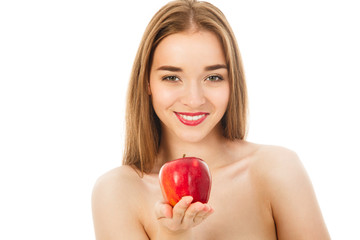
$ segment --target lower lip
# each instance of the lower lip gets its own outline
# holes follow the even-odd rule
[[[201,118],[197,120],[191,121],[192,120],[187,120],[181,117],[179,114],[175,113],[175,114],[180,121],[181,122],[186,125],[189,126],[196,126],[203,122],[206,118],[207,118],[208,114],[206,114]]]

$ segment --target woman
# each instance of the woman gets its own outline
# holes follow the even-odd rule
[[[330,239],[319,208],[311,183],[295,152],[280,147],[259,145],[245,141],[246,132],[247,100],[246,86],[239,52],[235,38],[229,25],[221,11],[209,3],[192,0],[178,0],[168,4],[157,12],[146,29],[135,60],[129,87],[127,107],[127,128],[125,152],[123,165],[100,177],[93,190],[93,211],[96,239],[266,239]],[[208,164],[212,175],[212,187],[209,204],[193,203],[190,196],[183,197],[173,208],[163,200],[159,184],[158,175],[160,167],[167,161],[179,158],[184,154],[201,158]]]

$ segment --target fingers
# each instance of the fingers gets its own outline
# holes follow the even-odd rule
[[[158,220],[160,220],[161,225],[170,230],[174,232],[187,230],[199,224],[204,221],[204,220],[215,211],[208,204],[204,204],[200,202],[192,203],[194,197],[188,196],[184,196],[172,209],[171,205],[160,201],[156,203],[155,208],[155,213]]]
[[[174,206],[173,211],[173,219],[175,223],[180,225],[182,222],[185,215],[185,213],[190,205],[193,199],[193,197],[189,196],[185,196]]]
[[[204,209],[195,216],[194,220],[193,220],[196,225],[198,225],[200,223],[213,213],[214,211],[212,207],[208,205],[205,205]]]
[[[193,204],[187,210],[182,223],[185,228],[192,227],[193,227],[199,224],[204,220],[211,214],[213,213],[213,210],[209,205],[198,202],[197,202]]]
[[[185,225],[185,227],[190,226],[188,225],[193,225],[195,222],[196,217],[199,215],[199,217],[201,216],[204,208],[204,206],[202,203],[198,202],[197,202],[193,204],[188,208],[188,209],[183,219],[183,225]]]

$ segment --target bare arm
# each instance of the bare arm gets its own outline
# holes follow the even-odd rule
[[[131,178],[124,167],[121,169],[114,170],[99,178],[93,189],[92,204],[93,217],[96,239],[99,240],[119,240],[123,239],[125,240],[130,239],[147,240],[149,239],[138,218],[138,209],[136,205],[138,201],[134,198],[135,194],[131,194],[134,189],[134,185],[130,183]]]
[[[143,211],[144,204],[139,196],[142,189],[139,185],[138,176],[129,166],[123,166],[110,172],[99,178],[93,189],[92,202],[93,218],[96,237],[97,240],[126,240],[131,239],[144,240],[148,240],[149,237],[140,221],[141,211]],[[202,204],[198,202],[190,204],[192,197],[185,197],[173,208],[168,204],[159,201],[154,207],[155,214],[158,222],[158,227],[155,239],[164,240],[177,239],[191,239],[191,228],[203,222],[203,220],[213,213],[213,209],[206,204]]]
[[[272,153],[267,168],[269,171],[266,172],[270,201],[277,230],[278,239],[309,240],[325,240],[330,239],[330,237],[323,219],[312,185],[308,176],[299,159],[296,154],[288,150],[279,148]]]

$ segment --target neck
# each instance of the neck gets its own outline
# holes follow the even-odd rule
[[[205,138],[200,141],[196,142],[184,141],[180,139],[173,136],[169,136],[165,134],[162,135],[159,154],[158,155],[158,160],[161,165],[166,162],[175,159],[182,158],[184,154],[188,157],[197,157],[203,159],[208,164],[210,168],[214,168],[219,165],[223,161],[219,161],[226,150],[226,143],[228,142],[225,138],[221,133],[221,131],[215,131]]]

